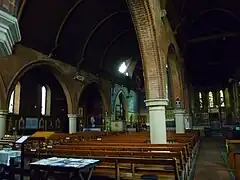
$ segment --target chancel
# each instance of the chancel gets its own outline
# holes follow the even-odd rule
[[[134,0],[53,0],[49,1],[45,0],[0,1],[0,40],[0,164],[2,168],[0,179],[49,179],[142,179],[180,180],[205,179],[233,179],[240,180],[239,122],[240,112],[240,84],[239,37],[240,23],[239,2],[219,0],[210,2],[206,1]]]

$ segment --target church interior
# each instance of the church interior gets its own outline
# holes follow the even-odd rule
[[[240,40],[240,19],[239,2],[235,1],[212,0],[194,1],[180,0],[176,1],[164,0],[50,0],[1,0],[0,5],[0,151],[0,179],[20,180],[51,179],[89,179],[190,180],[215,179],[240,180],[240,116],[240,61],[238,60]]]

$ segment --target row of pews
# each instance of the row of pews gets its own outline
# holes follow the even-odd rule
[[[231,171],[232,173],[233,171],[236,180],[240,180],[240,140],[234,140],[226,139],[226,143],[227,157],[229,167]]]
[[[52,157],[75,157],[99,159],[101,162],[95,169],[93,173],[95,176],[99,176],[113,178],[118,180],[121,179],[140,179],[144,176],[150,176],[154,175],[160,179],[171,179],[178,180],[182,179],[186,180],[190,176],[193,164],[193,160],[196,156],[199,146],[199,131],[190,131],[183,134],[177,134],[171,131],[167,132],[168,144],[150,144],[149,132],[127,133],[110,133],[88,132],[81,132],[73,134],[54,133],[46,137],[44,141],[41,143],[32,140],[31,144],[25,149],[25,156],[31,160],[35,157],[41,158]],[[32,145],[37,142],[38,146]]]

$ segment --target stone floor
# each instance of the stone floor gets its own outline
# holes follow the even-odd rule
[[[194,180],[232,180],[232,178],[229,172],[226,164],[224,160],[223,150],[222,148],[224,143],[224,139],[221,137],[212,137],[210,138],[204,138],[202,141],[200,148],[199,154],[197,158],[195,168],[196,166],[195,172],[195,176]]]

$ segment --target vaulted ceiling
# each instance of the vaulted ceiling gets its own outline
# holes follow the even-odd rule
[[[97,74],[104,72],[109,77],[126,78],[119,75],[117,70],[120,63],[130,58],[138,62],[137,74],[142,74],[141,65],[141,60],[136,36],[128,8],[126,4],[125,0],[55,0],[32,0],[26,2],[20,22],[20,27],[23,39],[22,44],[37,50],[78,67],[78,68],[87,70]],[[167,15],[175,35],[185,61],[186,68],[186,75],[193,84],[197,86],[222,86],[226,84],[228,79],[235,74],[240,64],[238,60],[238,54],[240,22],[240,17],[239,4],[237,0],[228,1],[222,0],[177,0],[173,1],[162,0],[161,3],[166,5]]]
[[[168,16],[172,27],[174,31],[183,56],[184,56],[187,74],[191,81],[193,83],[198,86],[210,86],[214,87],[226,86],[230,77],[234,76],[240,65],[238,49],[240,42],[240,13],[239,8],[240,2],[236,0],[229,1],[219,0],[203,0],[199,1],[195,0],[180,0],[176,1],[167,1],[166,7],[168,10]]]
[[[22,43],[27,46],[35,49],[46,54],[51,54],[53,58],[61,60],[79,68],[98,74],[103,73],[109,78],[111,77],[119,79],[127,80],[127,78],[119,74],[118,69],[119,65],[124,61],[130,58],[134,61],[138,61],[138,64],[141,64],[141,60],[137,41],[132,21],[125,0],[118,0],[114,1],[110,0],[67,0],[63,1],[55,0],[31,0],[26,3],[20,22],[20,26],[23,38]]]

